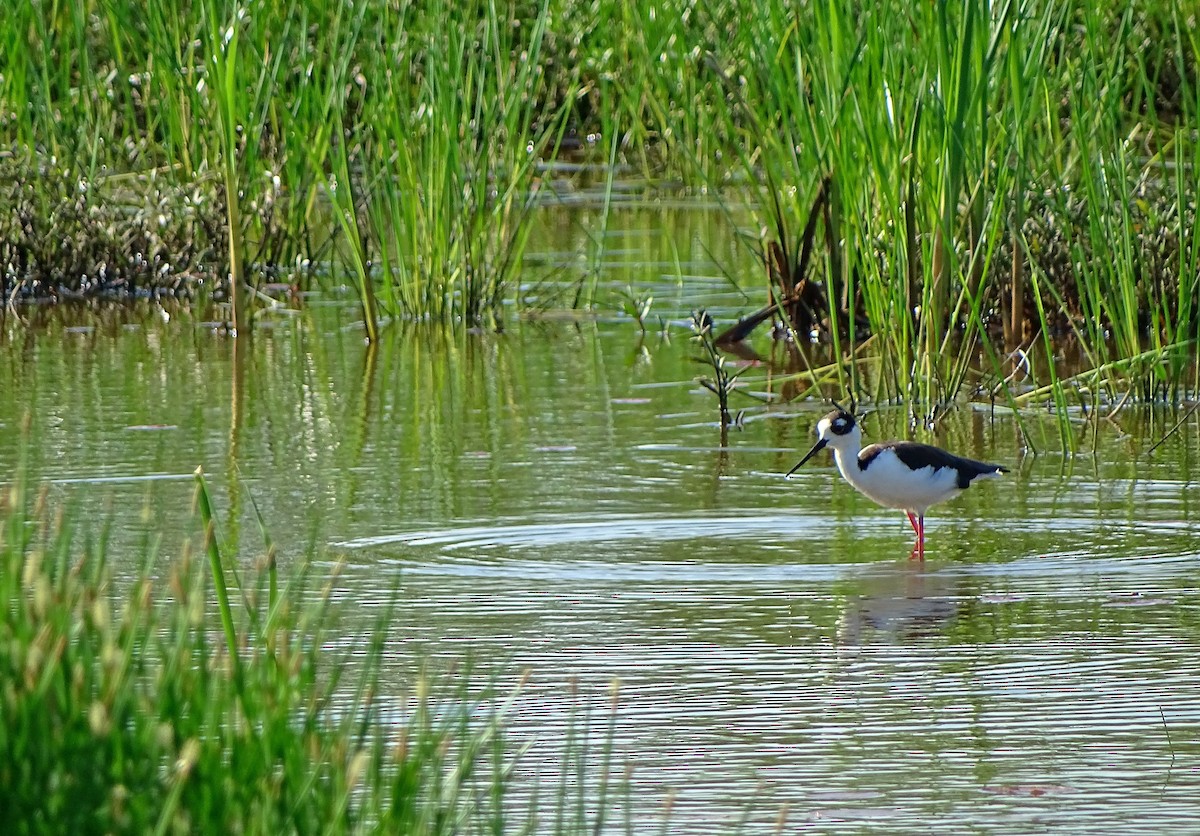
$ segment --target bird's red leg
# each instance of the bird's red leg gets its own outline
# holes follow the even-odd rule
[[[917,516],[912,512],[906,510],[906,514],[911,525],[914,531],[918,536],[918,540],[914,544],[912,551],[909,557],[910,560],[923,559],[923,554],[921,553],[920,534],[920,529]]]
[[[918,543],[918,552],[919,558],[922,562],[924,559],[925,547],[924,518],[922,513],[918,519],[917,533]]]

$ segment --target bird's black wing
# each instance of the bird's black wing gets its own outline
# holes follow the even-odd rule
[[[866,470],[874,459],[885,450],[890,450],[910,469],[917,470],[930,466],[937,470],[948,467],[957,471],[958,477],[957,481],[959,489],[965,489],[973,479],[979,476],[999,472],[1009,472],[1004,466],[976,461],[955,455],[935,446],[911,441],[892,441],[869,445],[859,453],[859,466],[861,470]]]

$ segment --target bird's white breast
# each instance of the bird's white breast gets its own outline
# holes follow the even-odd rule
[[[874,457],[866,470],[860,469],[857,456],[845,455],[839,449],[835,454],[837,465],[844,478],[859,491],[880,505],[923,513],[929,506],[947,500],[959,493],[957,471],[950,467],[936,468],[929,466],[914,470],[905,465],[894,452],[886,449]]]

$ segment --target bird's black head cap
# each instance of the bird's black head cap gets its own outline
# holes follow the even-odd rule
[[[854,415],[850,412],[842,408],[838,408],[824,416],[829,422],[831,432],[836,435],[845,435],[852,431],[857,421]]]

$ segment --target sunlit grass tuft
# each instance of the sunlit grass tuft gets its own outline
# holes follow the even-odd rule
[[[278,584],[274,545],[250,571],[225,553],[207,484],[197,471],[196,504],[202,554],[187,547],[173,561],[160,554],[155,536],[148,535],[134,577],[116,577],[105,532],[80,531],[71,514],[53,510],[45,493],[29,498],[18,481],[0,503],[0,704],[5,723],[0,739],[0,808],[27,833],[146,832],[338,833],[380,829],[408,833],[509,832],[503,824],[526,804],[528,822],[564,816],[549,805],[511,798],[511,775],[518,756],[506,744],[505,728],[512,701],[464,670],[457,676],[420,674],[398,687],[382,672],[394,609],[385,606],[369,632],[344,656],[329,648],[346,646],[331,603],[337,574],[315,586],[311,563],[303,563],[284,585]],[[608,804],[606,777],[571,773],[604,805]],[[591,832],[599,818],[566,810],[567,832]]]

